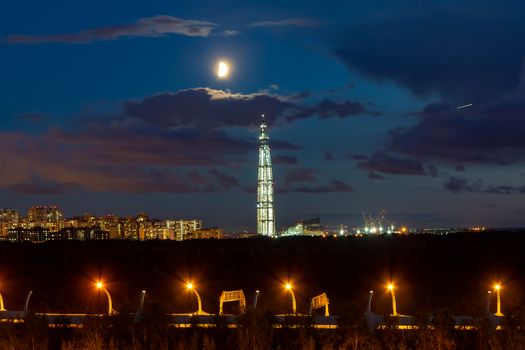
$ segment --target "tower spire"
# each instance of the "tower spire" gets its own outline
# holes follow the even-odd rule
[[[259,144],[258,180],[257,195],[257,234],[273,237],[275,236],[274,196],[274,188],[269,141],[267,130],[267,126],[264,114],[262,114],[261,117]]]

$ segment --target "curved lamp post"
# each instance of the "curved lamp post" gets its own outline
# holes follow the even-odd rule
[[[487,299],[486,310],[486,314],[489,314],[490,313],[491,297],[491,292],[492,294],[491,290],[488,290],[487,293]]]
[[[260,292],[259,290],[256,290],[253,303],[253,309],[256,309],[257,307],[257,303]]]
[[[6,311],[5,306],[4,308],[4,303],[3,298],[1,292],[0,294],[0,312]]]
[[[145,296],[147,291],[143,290],[140,295],[139,311],[137,312],[143,312]]]
[[[113,306],[111,296],[109,292],[105,286],[103,282],[100,281],[96,283],[96,288],[105,292],[106,295],[108,300],[108,314],[109,316],[113,315],[117,313],[113,308]]]
[[[397,309],[395,294],[395,287],[393,283],[389,283],[386,288],[390,291],[392,300],[392,315],[394,316],[398,316]]]
[[[197,298],[198,306],[198,310],[194,314],[198,315],[202,315],[206,314],[202,309],[202,303],[201,298],[198,292],[195,288],[192,282],[190,282],[186,284],[186,288],[189,290],[193,291],[195,295]]]
[[[29,304],[31,296],[32,296],[33,290],[29,290],[26,296],[24,306],[24,315],[26,315],[28,313],[29,309]]]
[[[285,289],[290,292],[292,299],[292,312],[293,314],[297,314],[296,305],[296,299],[293,291],[293,287],[291,283],[286,283],[285,285]]]
[[[370,290],[369,293],[367,307],[367,311],[370,312],[371,312],[372,300],[374,291],[372,290]]]
[[[494,290],[496,291],[497,303],[497,310],[495,314],[495,316],[503,316],[503,314],[501,311],[501,302],[500,291],[502,287],[501,284],[498,283],[494,285]]]

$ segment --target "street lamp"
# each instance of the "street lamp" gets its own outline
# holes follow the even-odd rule
[[[297,314],[296,305],[296,301],[295,296],[293,291],[293,287],[291,283],[286,283],[285,285],[285,289],[290,292],[292,299],[292,312],[293,314]]]
[[[197,298],[198,304],[198,309],[196,313],[194,314],[201,315],[206,314],[202,309],[202,303],[201,298],[198,292],[194,287],[193,283],[190,282],[186,284],[186,288],[189,290],[193,291]]]
[[[4,307],[4,303],[3,298],[1,292],[0,294],[0,312],[6,311],[6,309]]]
[[[395,294],[395,288],[394,284],[390,283],[387,285],[387,289],[390,291],[392,300],[392,309],[393,313],[392,314],[393,316],[397,316],[397,310]]]
[[[489,314],[490,312],[491,296],[491,290],[488,290],[487,292],[487,296],[486,313]]]
[[[503,314],[501,311],[501,302],[500,291],[502,287],[501,284],[498,283],[494,285],[494,290],[496,291],[497,301],[497,310],[495,314],[495,316],[503,316]]]
[[[117,312],[113,309],[112,300],[109,292],[102,281],[98,281],[96,284],[96,288],[104,291],[107,297],[108,301],[108,315],[110,316],[116,314]]]

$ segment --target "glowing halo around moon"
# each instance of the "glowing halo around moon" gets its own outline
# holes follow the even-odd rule
[[[229,77],[230,73],[230,68],[229,64],[225,61],[219,61],[216,66],[216,74],[219,79],[226,79]]]

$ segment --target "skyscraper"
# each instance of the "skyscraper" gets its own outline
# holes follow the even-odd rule
[[[271,161],[270,148],[268,143],[269,139],[267,133],[267,125],[263,114],[262,117],[262,121],[260,126],[259,147],[258,177],[257,198],[257,233],[261,235],[275,237],[274,195],[274,187]]]

